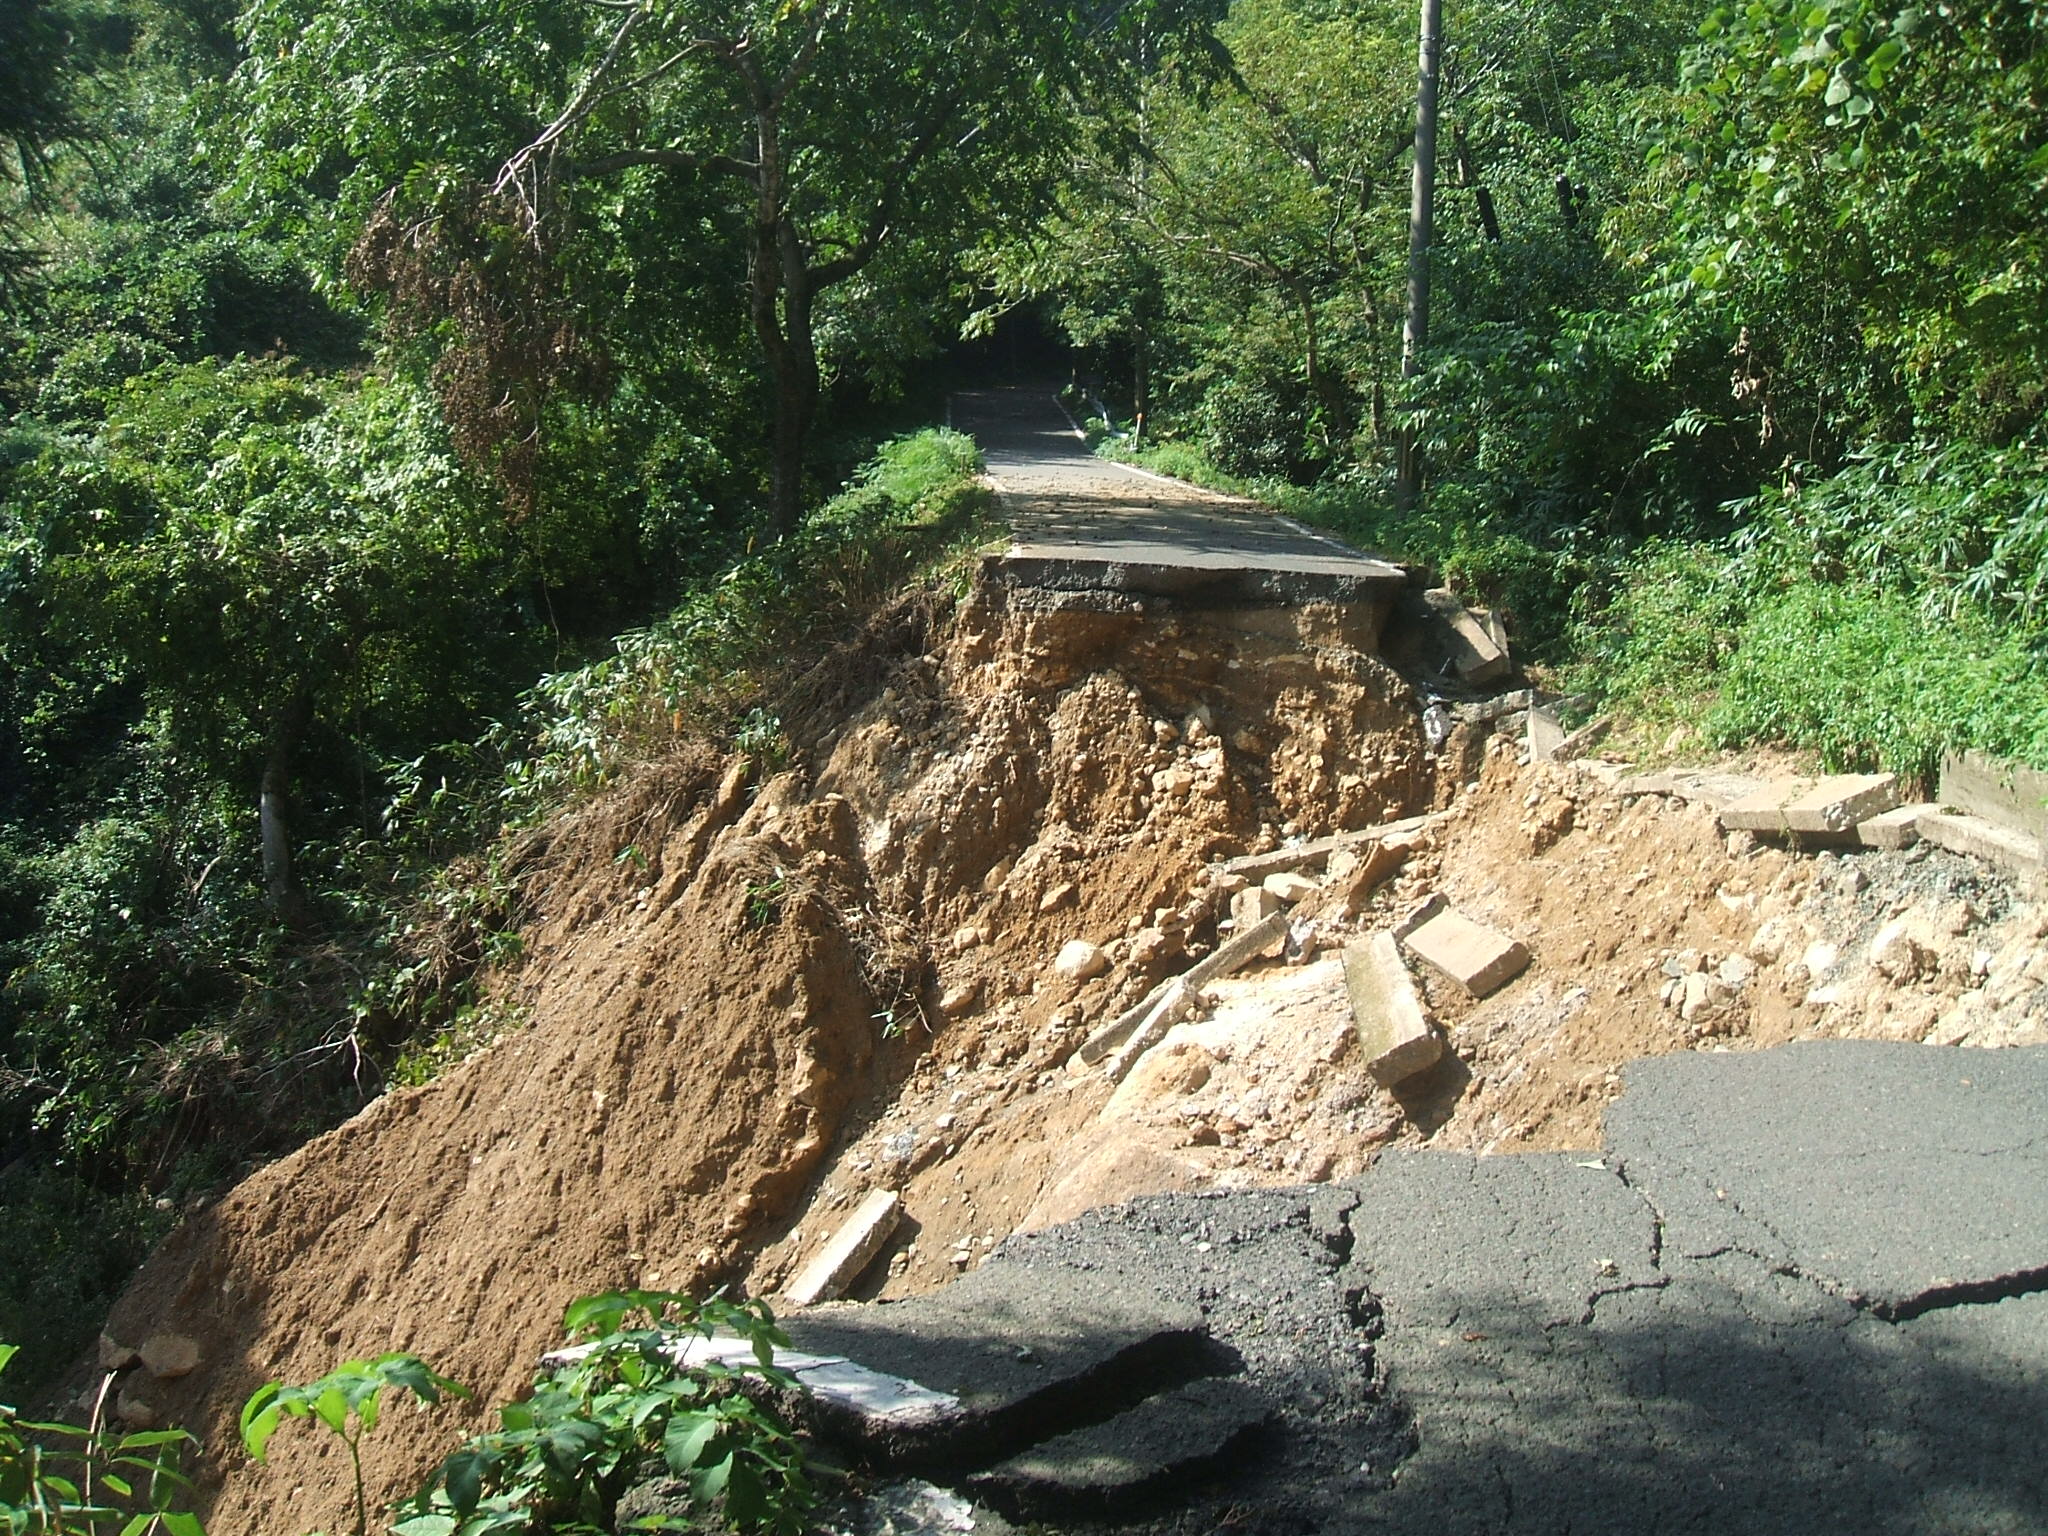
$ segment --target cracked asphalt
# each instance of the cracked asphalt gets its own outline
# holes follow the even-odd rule
[[[1632,1065],[1602,1155],[1391,1153],[1350,1185],[1151,1198],[1007,1241],[990,1262],[1018,1285],[1083,1306],[1090,1293],[1146,1291],[1175,1312],[1192,1306],[1270,1412],[1265,1435],[1178,1486],[1169,1509],[1118,1519],[1116,1530],[1446,1533],[2019,1533],[2048,1526],[2048,1079],[2048,1049],[1977,1051],[1840,1040],[1755,1053],[1674,1055]]]

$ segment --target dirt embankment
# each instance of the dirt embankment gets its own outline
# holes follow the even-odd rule
[[[535,911],[522,971],[506,981],[534,1022],[426,1088],[393,1093],[342,1127],[255,1175],[165,1243],[115,1310],[107,1331],[125,1343],[172,1331],[198,1341],[199,1367],[175,1380],[124,1380],[131,1405],[202,1435],[208,1526],[223,1536],[301,1531],[346,1523],[349,1476],[340,1450],[303,1425],[279,1435],[262,1470],[235,1450],[235,1412],[262,1380],[317,1378],[343,1357],[414,1350],[494,1403],[516,1395],[571,1298],[620,1283],[691,1289],[740,1280],[805,1211],[807,1189],[887,1126],[906,1082],[946,1084],[960,1122],[1029,1101],[1089,1021],[1214,939],[1207,912],[1178,910],[1206,861],[1284,836],[1363,826],[1425,801],[1432,790],[1407,687],[1331,615],[1149,616],[1133,605],[1012,607],[1000,589],[982,589],[953,616],[912,604],[878,624],[873,642],[822,666],[793,722],[798,768],[756,787],[742,764],[687,749],[556,829],[527,879]],[[404,1493],[482,1412],[391,1415],[365,1448],[374,1496]],[[891,1133],[875,1179],[937,1179],[955,1138]],[[1047,985],[1051,954],[1076,935],[1108,944],[1117,966],[1085,990]],[[1044,1181],[1022,1166],[1001,1175],[1027,1207]],[[1139,954],[1126,933],[1131,913],[1157,915]]]
[[[232,1450],[237,1406],[265,1378],[312,1379],[346,1356],[414,1350],[496,1402],[516,1394],[573,1296],[614,1285],[775,1291],[870,1187],[900,1189],[908,1217],[863,1295],[940,1285],[1010,1233],[1143,1192],[1344,1177],[1400,1139],[1493,1150],[1598,1146],[1598,1119],[1632,1057],[1843,1033],[1988,1045],[2048,1037],[2048,915],[1976,866],[1937,852],[1808,856],[1721,835],[1710,812],[1659,797],[1619,798],[1601,765],[1520,767],[1511,744],[1458,734],[1429,760],[1412,692],[1334,612],[1148,613],[1133,604],[1025,599],[984,586],[954,612],[931,598],[905,603],[816,672],[791,716],[796,768],[757,786],[743,764],[686,748],[554,830],[528,876],[536,918],[514,991],[534,1022],[425,1089],[395,1093],[196,1216],[154,1257],[109,1324],[125,1344],[171,1330],[199,1341],[198,1370],[129,1391],[206,1438],[211,1530],[277,1536],[344,1522],[349,1477],[342,1456],[303,1426],[279,1435],[267,1470]],[[1120,1082],[1066,1065],[1086,1034],[1216,944],[1226,905],[1214,860],[1435,807],[1397,876],[1346,901],[1340,876],[1295,909],[1314,920],[1310,951],[1212,985],[1204,1016],[1177,1027]],[[1434,892],[1524,941],[1535,958],[1525,975],[1482,1003],[1425,979],[1453,1055],[1397,1098],[1374,1087],[1356,1056],[1334,945]],[[369,1443],[377,1497],[402,1494],[478,1415],[398,1413]],[[1074,939],[1102,949],[1100,972],[1067,977],[1051,962]]]

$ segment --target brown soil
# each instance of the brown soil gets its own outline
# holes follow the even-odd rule
[[[1011,1231],[1150,1190],[1344,1177],[1394,1139],[1483,1148],[1591,1147],[1626,1060],[1672,1049],[1743,1049],[1822,1032],[1996,1043],[2044,1038],[2048,915],[1947,855],[1817,859],[1724,839],[1707,813],[1654,798],[1619,800],[1600,767],[1522,769],[1501,742],[1424,758],[1413,694],[1373,653],[1378,638],[1327,613],[1173,614],[1071,601],[1023,605],[980,587],[955,614],[924,598],[879,619],[868,641],[821,665],[791,716],[798,767],[754,789],[744,764],[687,749],[554,829],[528,886],[536,911],[522,968],[503,983],[534,1021],[426,1088],[394,1093],[195,1216],[153,1257],[108,1324],[126,1344],[169,1330],[199,1341],[198,1370],[128,1390],[214,1448],[203,1482],[215,1536],[275,1536],[347,1523],[346,1460],[305,1425],[279,1433],[266,1469],[232,1451],[239,1402],[264,1379],[311,1380],[343,1357],[410,1349],[496,1402],[516,1395],[574,1296],[624,1283],[689,1290],[726,1282],[771,1295],[868,1187],[900,1188],[910,1217],[863,1295],[941,1284]],[[1359,914],[1310,897],[1323,950],[1214,985],[1205,1017],[1179,1026],[1121,1084],[1065,1065],[1081,1038],[1216,942],[1223,895],[1211,862],[1282,840],[1374,824],[1440,803],[1449,807]],[[1373,1088],[1357,1059],[1331,945],[1432,890],[1525,940],[1536,958],[1526,975],[1481,1004],[1429,988],[1457,1057],[1397,1099]],[[368,1443],[374,1497],[404,1493],[481,1413],[394,1414]],[[1666,973],[1736,974],[1688,1019],[1662,1000]],[[1050,963],[1076,937],[1105,948],[1106,973],[1069,982]]]

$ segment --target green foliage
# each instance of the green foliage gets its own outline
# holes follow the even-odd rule
[[[660,1469],[679,1482],[684,1510],[633,1525],[638,1530],[732,1529],[792,1536],[803,1529],[814,1498],[798,1447],[785,1428],[742,1389],[749,1381],[792,1390],[795,1380],[773,1365],[773,1349],[788,1344],[765,1305],[630,1289],[586,1298],[569,1306],[562,1326],[578,1347],[564,1351],[536,1377],[532,1395],[500,1410],[501,1429],[470,1440],[442,1463],[393,1529],[395,1536],[511,1536],[515,1533],[611,1531],[614,1506],[628,1482]],[[715,1333],[747,1345],[748,1357],[702,1349]]]
[[[24,1395],[33,1396],[54,1380],[92,1343],[100,1323],[135,1267],[176,1218],[145,1195],[113,1193],[99,1188],[70,1168],[33,1168],[24,1162],[0,1172],[0,1252],[15,1256],[15,1261],[0,1266],[0,1337],[24,1339],[12,1362],[13,1378]]]
[[[445,1395],[468,1398],[469,1390],[431,1370],[419,1357],[394,1351],[367,1361],[347,1361],[326,1376],[310,1384],[291,1386],[272,1381],[257,1389],[245,1402],[238,1426],[245,1450],[261,1463],[270,1439],[285,1416],[315,1419],[344,1443],[351,1461],[355,1509],[354,1536],[366,1536],[368,1514],[360,1451],[361,1439],[375,1429],[381,1415],[381,1401],[386,1390],[409,1392],[424,1405],[433,1406]]]
[[[887,443],[847,491],[816,512],[800,533],[746,558],[652,627],[619,636],[614,656],[542,679],[529,706],[538,720],[535,754],[509,766],[507,793],[524,803],[601,783],[654,736],[684,724],[736,730],[757,747],[771,744],[761,731],[760,698],[830,634],[874,605],[919,567],[984,534],[987,498],[974,479],[980,460],[971,439],[933,429]]]
[[[65,1423],[23,1420],[11,1406],[0,1404],[0,1527],[10,1536],[183,1536],[205,1536],[199,1518],[175,1507],[190,1492],[190,1481],[177,1469],[181,1453],[193,1438],[180,1429],[113,1434]],[[0,1343],[0,1372],[17,1353],[16,1345]]]

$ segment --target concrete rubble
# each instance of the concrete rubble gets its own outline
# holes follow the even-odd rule
[[[1345,945],[1343,955],[1345,983],[1368,1073],[1383,1086],[1391,1087],[1438,1062],[1445,1046],[1430,1022],[1392,931],[1380,930],[1367,939]]]
[[[903,1218],[901,1196],[893,1190],[877,1189],[869,1192],[827,1243],[784,1290],[783,1299],[789,1307],[805,1307],[840,1296],[885,1246]]]
[[[1521,942],[1477,922],[1447,906],[1440,906],[1399,937],[1407,950],[1477,998],[1487,996],[1518,976],[1530,964],[1530,953]]]

